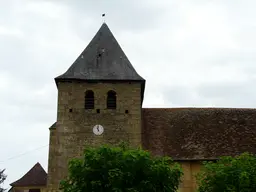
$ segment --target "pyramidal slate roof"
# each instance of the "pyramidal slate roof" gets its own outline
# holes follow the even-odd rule
[[[13,187],[19,187],[36,186],[45,186],[47,181],[47,174],[43,168],[40,164],[41,163],[36,163],[23,177],[16,181],[10,184]]]
[[[55,78],[56,81],[63,80],[86,80],[91,81],[96,80],[98,81],[105,80],[136,81],[145,81],[135,70],[120,46],[112,33],[108,27],[106,23],[103,23],[99,30],[89,44],[65,73]]]

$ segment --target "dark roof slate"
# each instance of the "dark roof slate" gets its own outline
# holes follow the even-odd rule
[[[256,154],[256,109],[250,109],[214,108],[171,108],[167,109],[145,108],[143,110],[142,142],[143,148],[150,151],[156,155],[167,155],[177,160],[205,160],[216,159],[222,156],[228,155],[233,156],[246,152]]]
[[[13,187],[19,187],[36,186],[46,186],[47,178],[47,174],[43,168],[40,164],[41,163],[36,163],[23,177],[16,181],[10,184]]]
[[[145,81],[135,70],[120,46],[117,41],[108,27],[106,23],[104,23],[89,44],[65,73],[55,78],[56,81],[61,80],[75,79],[78,80],[118,80],[141,81]]]

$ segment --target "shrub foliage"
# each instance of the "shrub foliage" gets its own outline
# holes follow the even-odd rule
[[[211,162],[205,162],[202,170],[197,176],[197,180],[199,188],[198,189],[199,192],[256,192],[256,159],[255,155],[252,155],[248,153],[245,153],[241,155],[236,157],[223,157],[215,163]]]
[[[0,192],[4,192],[6,190],[2,187],[1,187],[3,183],[6,179],[7,176],[4,174],[5,169],[1,170],[0,171]]]
[[[149,192],[154,191],[169,192],[173,192],[177,191],[182,173],[180,165],[174,162],[170,158],[164,157],[154,157],[150,155],[150,153],[140,149],[132,149],[128,148],[124,145],[115,147],[105,145],[97,148],[93,148],[89,147],[85,149],[83,158],[79,159],[74,159],[69,162],[69,174],[66,180],[61,181],[61,189],[65,192],[83,191],[94,192],[113,192],[142,192],[146,191]]]

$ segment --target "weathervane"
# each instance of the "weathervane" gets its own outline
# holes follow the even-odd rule
[[[105,22],[105,13],[102,14],[103,22],[104,24]]]

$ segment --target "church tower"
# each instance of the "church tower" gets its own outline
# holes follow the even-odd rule
[[[68,162],[72,158],[81,156],[85,145],[90,145],[95,146],[101,144],[115,144],[121,141],[127,141],[132,146],[139,146],[141,143],[141,115],[145,84],[145,80],[137,73],[106,24],[104,23],[89,44],[65,73],[55,78],[58,90],[58,98],[57,121],[50,129],[50,140],[48,168],[48,183],[47,185],[48,191],[57,191],[59,183],[67,174]]]

